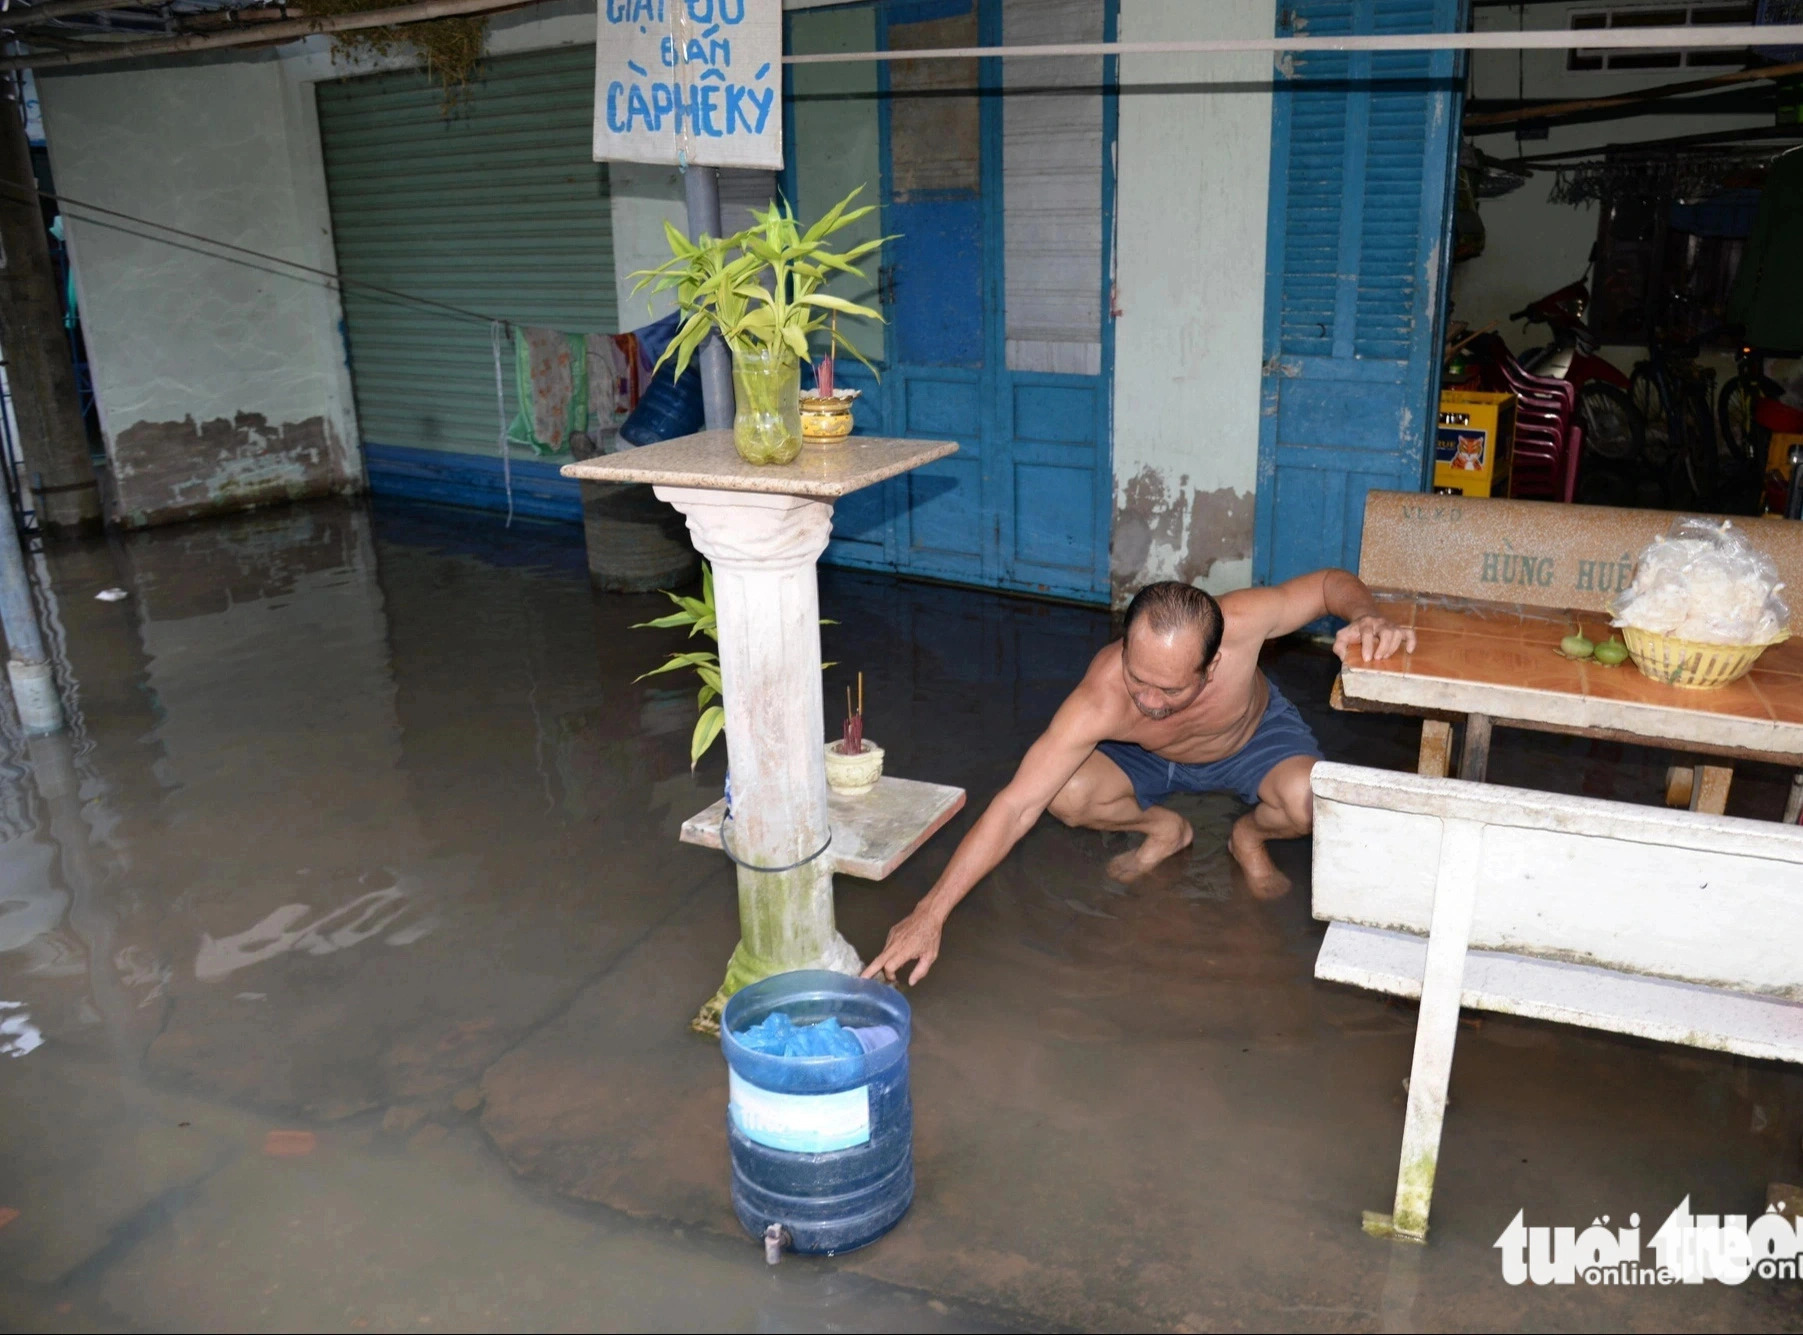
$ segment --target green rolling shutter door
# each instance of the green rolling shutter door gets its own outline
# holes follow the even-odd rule
[[[340,275],[521,324],[548,325],[572,332],[612,332],[618,329],[606,165],[591,161],[594,50],[586,45],[486,60],[467,100],[444,116],[440,90],[420,72],[381,74],[321,84],[316,89],[324,161]],[[359,421],[374,488],[476,503],[498,501],[497,414],[489,327],[471,320],[346,284],[342,304]],[[550,469],[526,465],[515,482],[524,480],[529,491],[572,492],[564,505],[553,494],[523,508],[545,514],[573,506],[573,487],[555,485]],[[510,419],[514,405],[511,348],[504,348],[504,382]],[[438,484],[408,485],[431,473]],[[431,454],[449,455],[434,469]]]

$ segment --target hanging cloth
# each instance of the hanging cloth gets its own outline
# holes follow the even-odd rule
[[[517,413],[507,433],[510,443],[529,447],[540,455],[555,455],[569,451],[572,436],[585,436],[589,428],[588,360],[585,336],[568,334],[550,328],[515,326],[514,331]]]
[[[619,425],[637,404],[642,388],[635,334],[628,333],[615,335],[591,334],[587,336],[589,435],[601,452],[610,452],[616,447],[615,434]]]

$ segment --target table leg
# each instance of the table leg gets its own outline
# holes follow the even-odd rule
[[[1452,725],[1446,721],[1434,719],[1423,719],[1418,761],[1418,774],[1425,777],[1445,778],[1449,772],[1452,746]]]
[[[1425,1241],[1459,1016],[1463,978],[1474,911],[1484,827],[1474,820],[1447,819],[1443,831],[1411,1071],[1400,1167],[1390,1226],[1396,1236],[1415,1241]]]
[[[1668,807],[1686,809],[1690,807],[1692,795],[1695,785],[1695,769],[1689,766],[1670,766],[1667,771],[1666,782],[1665,802]]]
[[[1475,782],[1482,782],[1486,780],[1492,729],[1491,716],[1473,713],[1468,716],[1466,727],[1464,744],[1460,758],[1458,773],[1460,779]]]
[[[1710,814],[1724,814],[1733,771],[1731,767],[1700,765],[1695,767],[1689,810]]]
[[[1803,771],[1793,775],[1792,782],[1785,809],[1784,822],[1788,824],[1796,824],[1803,820]]]

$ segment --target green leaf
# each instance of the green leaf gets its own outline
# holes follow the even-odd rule
[[[717,668],[717,655],[707,651],[694,651],[689,653],[671,655],[665,663],[642,674],[635,681],[641,681],[651,676],[687,668],[698,668],[704,664]]]
[[[633,623],[630,628],[673,628],[681,626],[690,625],[694,618],[686,612],[679,612],[641,623]]]
[[[710,706],[702,712],[696,723],[691,740],[691,771],[695,769],[700,759],[724,729],[725,721],[723,708],[718,704]]]
[[[900,234],[892,234],[869,239],[840,254],[837,258],[849,262],[853,262],[877,250],[883,245],[900,238]]]
[[[748,235],[745,240],[744,245],[749,252],[755,255],[767,265],[774,267],[783,263],[783,254],[778,248],[759,238]]]
[[[837,229],[841,218],[849,204],[863,190],[860,185],[843,199],[833,206],[803,234],[803,240],[816,241]]]
[[[798,304],[813,307],[818,307],[881,321],[881,315],[875,310],[826,293],[816,293],[799,299]]]
[[[847,350],[880,381],[880,373],[857,347],[841,334],[834,340],[836,345]]]
[[[698,690],[697,703],[698,708],[707,706],[708,702],[719,694],[718,690],[713,686],[705,684]]]

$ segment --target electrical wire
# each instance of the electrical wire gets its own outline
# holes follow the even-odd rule
[[[321,280],[321,287],[343,289],[350,286],[450,318],[468,319],[487,325],[499,324],[511,329],[512,323],[499,317],[313,266],[103,206],[9,180],[0,180],[0,192],[16,200],[50,200],[72,220],[118,231],[230,263],[298,281],[308,281],[307,276]],[[265,262],[258,264],[170,239],[170,235]],[[113,219],[171,234],[165,237],[106,220]],[[284,267],[273,270],[270,264]]]

